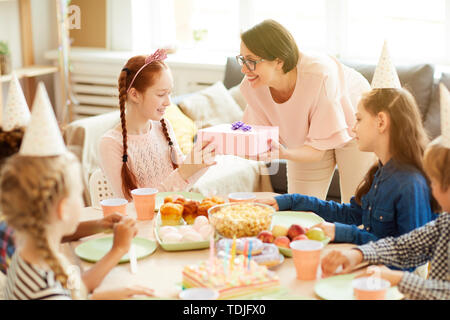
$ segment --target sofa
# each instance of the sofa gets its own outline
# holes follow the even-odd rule
[[[402,86],[408,89],[414,96],[418,104],[421,113],[424,126],[431,140],[440,134],[440,110],[439,83],[441,82],[450,89],[450,73],[443,73],[436,78],[434,65],[428,64],[415,64],[413,65],[398,65],[396,67]],[[227,62],[224,83],[225,87],[232,88],[240,83],[243,77],[239,66],[234,57],[228,57]],[[283,193],[287,192],[286,160],[278,160],[279,169],[277,174],[270,176],[271,182],[274,192]],[[350,61],[342,61],[342,62],[358,71],[371,83],[375,69],[376,64],[361,64]],[[340,202],[339,173],[336,168],[329,190],[327,197],[328,200],[334,200]]]

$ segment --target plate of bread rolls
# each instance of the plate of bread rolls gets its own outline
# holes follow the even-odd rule
[[[226,203],[221,197],[207,197],[200,200],[195,200],[187,198],[181,193],[172,193],[164,197],[163,203],[160,207],[156,220],[154,231],[156,239],[161,247],[167,251],[176,251],[200,249],[209,248],[211,235],[214,235],[217,241],[218,235],[215,234],[215,230],[208,220],[208,209],[216,205]]]

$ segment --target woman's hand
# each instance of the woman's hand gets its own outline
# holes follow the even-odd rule
[[[334,241],[335,237],[335,225],[334,223],[324,222],[322,223],[320,223],[313,226],[310,228],[316,227],[322,229],[324,232],[326,237],[328,237],[332,240],[329,241]]]
[[[276,200],[274,199],[276,198],[268,198],[270,199],[264,198],[266,199],[256,199],[255,202],[260,203],[262,203],[271,206],[277,211],[279,210],[279,208]]]
[[[137,234],[138,230],[136,226],[136,221],[132,219],[128,218],[124,218],[121,222],[114,224],[114,234],[113,245],[112,250],[117,250],[124,254],[128,252],[131,245],[132,240]]]
[[[339,267],[341,267],[342,271],[336,274],[344,274],[350,272],[355,267],[363,261],[363,256],[361,251],[354,249],[348,249],[342,251],[334,250],[327,254],[321,261],[321,266],[324,277],[330,276],[335,274]]]
[[[201,142],[197,141],[192,150],[186,157],[184,162],[179,166],[179,172],[182,177],[186,180],[199,171],[203,169],[212,166],[218,163],[214,161],[215,155],[215,150],[216,146],[214,145],[213,140]]]
[[[110,290],[101,292],[97,292],[93,294],[91,298],[94,300],[120,300],[129,299],[136,295],[142,295],[151,297],[154,296],[154,290],[146,287],[140,286],[133,286],[114,290]]]
[[[403,276],[404,272],[397,270],[392,270],[383,265],[379,265],[381,266],[370,266],[360,273],[357,274],[356,278],[365,277],[373,277],[385,279],[391,283],[391,286],[397,286],[398,284],[401,280]]]
[[[279,143],[278,142],[271,139],[270,138],[267,142],[269,146],[269,148],[266,152],[259,154],[256,156],[249,156],[248,159],[258,161],[271,162],[269,161],[280,159],[286,159],[285,156],[286,158],[287,149]]]

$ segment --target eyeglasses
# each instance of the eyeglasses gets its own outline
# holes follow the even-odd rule
[[[245,63],[245,66],[249,69],[247,70],[254,71],[256,68],[256,64],[261,62],[265,61],[265,59],[255,60],[250,59],[246,59],[241,55],[237,55],[236,58],[237,61],[240,66],[243,66]]]

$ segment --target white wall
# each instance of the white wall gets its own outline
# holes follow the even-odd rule
[[[42,65],[47,65],[51,62],[44,58],[44,52],[57,48],[58,38],[56,24],[56,5],[54,0],[31,0],[31,12],[32,18],[30,22],[32,24],[33,40],[35,64]],[[20,23],[18,5],[18,0],[11,0],[7,1],[0,1],[0,40],[6,40],[9,44],[11,53],[12,67],[17,68],[22,67],[22,54],[20,32]],[[54,96],[53,75],[37,77],[37,81],[44,81],[52,103],[54,105]],[[5,103],[9,84],[3,83],[3,103]]]

